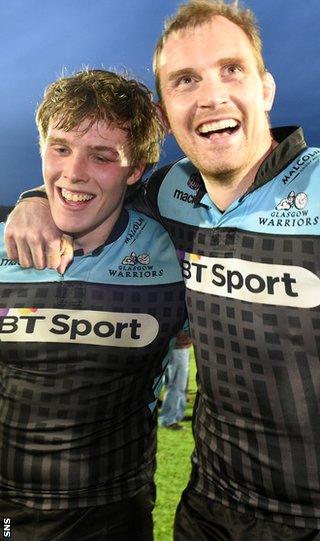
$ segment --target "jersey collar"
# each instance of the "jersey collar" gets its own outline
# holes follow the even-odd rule
[[[272,137],[278,144],[262,163],[257,173],[253,183],[246,192],[243,197],[271,180],[287,167],[300,153],[304,151],[307,146],[304,136],[302,128],[294,126],[283,127],[275,128],[271,130]]]
[[[108,237],[104,243],[93,250],[90,255],[96,256],[100,254],[104,247],[116,241],[122,234],[125,230],[128,224],[129,219],[129,215],[126,209],[123,208],[120,215],[117,220],[111,232]],[[84,255],[83,249],[79,249],[74,251],[74,257]]]

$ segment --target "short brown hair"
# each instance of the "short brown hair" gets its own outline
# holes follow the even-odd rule
[[[90,119],[86,132],[96,121],[104,121],[127,131],[131,154],[131,165],[145,164],[149,167],[156,163],[159,159],[161,144],[164,137],[164,132],[158,117],[155,104],[152,99],[152,94],[145,85],[126,75],[104,70],[86,69],[75,74],[60,78],[45,89],[43,100],[37,108],[36,121],[40,137],[40,149],[43,144],[48,132],[49,123],[53,118],[56,123],[55,127],[68,131],[73,129],[85,120]]]
[[[249,39],[254,51],[257,62],[258,71],[261,75],[266,71],[262,54],[262,44],[259,29],[254,14],[248,9],[240,8],[236,1],[231,4],[226,3],[224,0],[189,0],[189,2],[180,6],[176,14],[169,18],[165,21],[163,33],[156,46],[153,58],[153,68],[156,80],[156,87],[159,97],[161,97],[161,91],[159,71],[159,59],[164,46],[169,36],[173,33],[189,28],[194,28],[208,22],[215,16],[222,16],[239,26],[245,33]]]

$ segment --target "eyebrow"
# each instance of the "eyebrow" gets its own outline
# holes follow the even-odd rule
[[[195,69],[190,67],[191,68],[183,68],[179,70],[173,71],[168,75],[168,82],[172,82],[178,78],[183,76],[190,75],[196,73],[196,71]]]
[[[233,55],[235,56],[226,57],[219,59],[219,61],[217,63],[220,67],[227,64],[231,64],[235,63],[245,65],[247,64],[247,59],[242,56],[238,55]]]
[[[49,136],[47,139],[47,140],[49,143],[60,144],[68,144],[66,139],[65,138]]]
[[[101,152],[111,152],[115,157],[119,157],[119,152],[114,148],[110,146],[100,145],[88,145],[87,148],[92,151]],[[60,144],[68,146],[70,145],[70,143],[66,138],[60,137],[49,136],[48,139],[48,143],[53,144]]]
[[[186,67],[178,70],[173,71],[168,74],[168,79],[167,79],[169,83],[175,81],[177,78],[182,77],[188,75],[196,74],[198,70],[193,67]],[[216,63],[218,67],[220,67],[226,64],[234,63],[238,63],[244,65],[245,63],[245,59],[239,55],[235,55],[235,56],[226,57],[219,59]]]

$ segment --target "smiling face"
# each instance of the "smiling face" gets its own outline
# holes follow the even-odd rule
[[[163,110],[171,129],[180,147],[189,158],[199,169],[207,181],[240,182],[248,173],[253,177],[263,157],[270,147],[271,141],[268,120],[266,113],[271,109],[275,88],[272,76],[268,72],[260,76],[256,58],[250,41],[241,28],[224,17],[214,16],[210,21],[194,28],[189,28],[170,34],[164,45],[159,61],[159,72]]]
[[[79,125],[76,129],[66,131],[54,127],[55,123],[50,122],[48,132],[42,147],[43,175],[52,214],[55,223],[63,231],[74,235],[76,247],[81,247],[85,252],[90,251],[103,243],[107,238],[120,214],[127,186],[135,183],[141,176],[144,167],[138,167],[134,169],[130,166],[130,154],[128,146],[127,135],[125,131],[101,121],[93,124],[85,133],[86,121]]]

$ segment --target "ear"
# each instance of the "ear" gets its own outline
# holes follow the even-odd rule
[[[275,95],[276,90],[276,86],[275,81],[271,73],[267,72],[263,75],[262,79],[263,85],[263,95],[265,107],[265,112],[269,112],[271,110],[273,103]]]
[[[128,186],[132,185],[139,181],[139,180],[142,176],[145,170],[146,166],[146,164],[140,164],[131,169],[133,170],[131,172],[131,173],[126,182]]]
[[[170,127],[169,123],[164,106],[161,102],[158,102],[156,105],[156,110],[159,118],[163,126],[167,133],[170,133]]]

